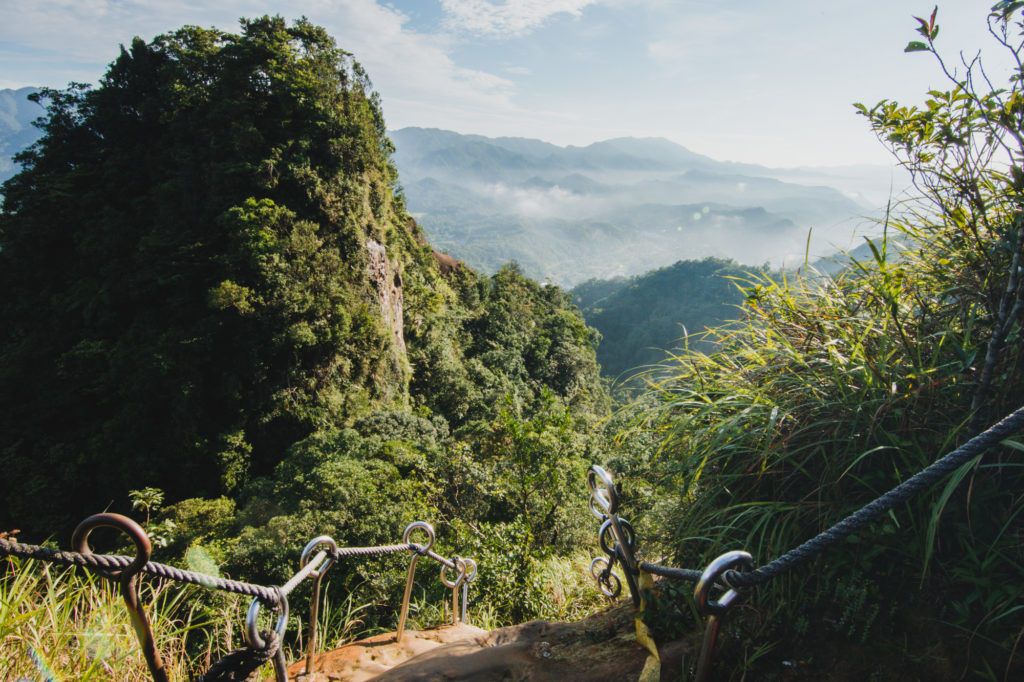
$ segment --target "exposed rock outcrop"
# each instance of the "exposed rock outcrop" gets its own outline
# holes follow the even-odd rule
[[[368,274],[377,291],[383,319],[393,334],[396,347],[403,355],[406,351],[406,345],[404,340],[403,317],[404,294],[401,273],[393,268],[387,258],[386,247],[373,239],[369,239],[366,243],[366,247],[369,257]]]
[[[466,267],[463,264],[449,254],[440,252],[433,248],[432,254],[437,263],[442,274],[446,276],[457,271],[462,267]]]
[[[325,682],[329,680],[399,682],[446,680],[495,680],[551,682],[625,680],[638,680],[648,654],[636,640],[633,607],[624,603],[575,623],[536,621],[487,632],[464,624],[423,631],[407,631],[401,644],[395,643],[395,633],[387,633],[356,642],[316,657],[318,673],[303,676],[305,661],[299,661],[289,669],[289,679],[310,682]],[[689,651],[689,642],[677,641],[659,646],[662,680],[680,680],[683,654]]]

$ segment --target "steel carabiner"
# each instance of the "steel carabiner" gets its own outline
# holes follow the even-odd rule
[[[276,682],[287,682],[287,670],[283,646],[283,638],[287,627],[289,607],[287,597],[278,587],[279,606],[277,607],[278,617],[273,631],[278,637],[278,645],[274,654],[273,662]],[[273,644],[272,642],[265,642],[258,632],[258,617],[262,604],[258,597],[253,599],[247,612],[244,639],[249,646],[263,651]]]
[[[455,555],[450,561],[457,573],[455,580],[450,580],[446,577],[447,573],[450,568],[449,564],[442,564],[440,576],[440,580],[443,585],[452,589],[452,626],[459,623],[458,590],[459,586],[464,584],[467,579],[469,572],[468,562],[473,560],[465,560]],[[474,578],[475,576],[475,561],[474,564]]]

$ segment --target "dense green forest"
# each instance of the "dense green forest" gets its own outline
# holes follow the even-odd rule
[[[362,69],[317,26],[268,17],[243,21],[239,35],[191,27],[124,47],[98,86],[39,93],[49,103],[41,140],[18,157],[23,170],[3,186],[0,244],[0,461],[7,482],[0,519],[28,540],[63,539],[84,516],[103,510],[131,513],[131,491],[158,490],[145,508],[162,499],[160,535],[170,555],[199,547],[231,575],[276,582],[290,575],[303,544],[325,532],[344,545],[390,544],[416,518],[437,523],[441,542],[490,537],[508,526],[525,540],[520,568],[528,577],[531,557],[572,551],[580,545],[586,464],[603,458],[604,438],[596,424],[611,408],[595,359],[596,332],[586,326],[565,292],[533,282],[511,265],[488,277],[440,261],[402,205],[378,99]],[[538,614],[543,604],[499,594],[493,607],[503,621]],[[367,600],[379,600],[394,584],[370,585]],[[339,593],[357,576],[337,579]]]
[[[607,280],[590,280],[574,287],[570,293],[588,323],[600,332],[602,339],[597,351],[597,358],[605,376],[622,381],[665,360],[674,349],[687,347],[704,352],[714,351],[715,343],[707,333],[742,315],[740,307],[745,297],[742,288],[750,278],[751,269],[728,260],[708,258],[700,261],[683,261],[636,277]]]
[[[911,57],[935,59],[948,90],[931,89],[920,107],[885,101],[857,110],[914,177],[920,199],[892,209],[878,238],[833,276],[747,274],[734,324],[710,332],[711,347],[681,346],[631,404],[613,406],[598,373],[596,332],[585,324],[568,293],[530,280],[512,265],[484,277],[435,254],[403,207],[379,104],[366,75],[320,28],[270,17],[244,22],[238,35],[189,27],[124,49],[98,87],[43,92],[50,103],[42,139],[19,157],[24,169],[4,185],[0,232],[0,460],[5,476],[0,527],[21,526],[25,540],[62,537],[81,517],[108,506],[146,520],[165,557],[264,583],[289,577],[303,543],[324,532],[346,545],[396,542],[405,524],[420,517],[437,523],[441,544],[477,558],[482,568],[475,605],[493,626],[539,616],[569,618],[597,605],[553,592],[544,572],[594,548],[582,474],[597,461],[615,473],[644,558],[700,569],[726,550],[747,549],[761,565],[822,531],[1024,404],[1024,171],[1024,27],[1017,2],[1002,2],[989,17],[992,36],[1018,66],[1006,84],[991,85],[974,62],[956,72],[937,49],[937,14],[919,19]],[[817,559],[747,594],[723,626],[716,672],[730,679],[1021,679],[1024,630],[1024,437],[1009,438]],[[330,588],[336,604],[357,593],[364,624],[391,627],[402,562],[386,560],[371,567],[342,566]],[[705,261],[677,266],[631,282],[590,283],[575,294],[587,310],[649,307],[641,321],[668,317],[645,284],[731,269],[729,262]],[[664,582],[645,613],[658,641],[699,636],[693,621],[692,585]],[[699,281],[731,289],[734,281],[715,276]],[[558,584],[580,582],[569,568]]]

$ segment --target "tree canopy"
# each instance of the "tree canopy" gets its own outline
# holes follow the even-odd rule
[[[79,85],[38,93],[48,104],[41,140],[19,156],[23,171],[3,185],[0,251],[0,464],[22,492],[4,497],[2,514],[25,527],[52,532],[98,509],[126,504],[128,490],[155,485],[173,499],[241,494],[248,482],[277,472],[290,447],[317,433],[335,433],[378,411],[426,410],[475,438],[497,417],[507,396],[519,406],[514,418],[530,420],[548,395],[578,419],[608,408],[592,350],[596,341],[562,292],[530,282],[513,267],[483,278],[463,267],[443,276],[421,232],[403,208],[379,102],[363,69],[318,26],[266,17],[242,21],[239,34],[189,27],[124,47],[96,88]],[[34,502],[42,495],[59,501],[42,509]]]
[[[574,287],[572,294],[588,323],[596,328],[603,337],[598,350],[598,360],[606,376],[623,380],[662,361],[674,349],[688,347],[705,352],[713,351],[716,345],[706,331],[723,326],[743,313],[739,307],[745,298],[739,284],[747,280],[751,269],[731,261],[711,257],[701,260],[683,261],[635,277],[610,280],[590,280]]]

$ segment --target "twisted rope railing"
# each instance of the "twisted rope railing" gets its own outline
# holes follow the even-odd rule
[[[964,464],[1009,437],[1024,430],[1024,406],[984,431],[897,486],[870,502],[821,533],[766,564],[748,572],[729,570],[722,573],[721,580],[730,588],[748,588],[761,585],[807,562],[862,529],[882,515],[915,497]],[[588,484],[591,489],[591,509],[596,510],[599,518],[608,519],[617,518],[617,495],[610,476],[596,465],[588,475]],[[698,582],[704,571],[666,566],[648,562],[640,561],[635,563],[640,570],[669,579]],[[625,556],[627,560],[632,556],[633,540],[624,538],[611,553],[613,563]]]
[[[855,532],[864,528],[875,519],[926,490],[961,466],[1007,438],[1024,429],[1024,406],[894,488],[872,501],[823,532],[767,564],[748,573],[729,571],[723,575],[723,579],[730,587],[745,588],[760,585],[806,562],[842,541]]]
[[[404,627],[416,560],[423,555],[442,565],[441,582],[453,590],[453,619],[457,619],[457,587],[462,586],[464,619],[467,584],[476,576],[476,562],[458,556],[448,559],[432,551],[434,532],[429,524],[417,522],[407,528],[401,544],[360,547],[338,547],[328,535],[317,538],[303,552],[300,569],[282,586],[264,586],[186,570],[148,560],[150,549],[148,535],[133,521],[117,514],[100,514],[89,518],[76,529],[74,542],[81,551],[65,551],[20,542],[0,536],[0,555],[14,556],[87,569],[105,578],[119,582],[154,680],[164,682],[168,680],[159,653],[155,650],[149,622],[139,604],[137,574],[144,573],[163,579],[253,597],[247,618],[246,646],[230,653],[212,666],[201,678],[201,682],[240,682],[247,679],[267,661],[273,661],[277,680],[282,682],[286,679],[285,664],[281,644],[287,623],[288,605],[287,596],[306,579],[315,578],[314,602],[311,606],[310,633],[315,633],[316,604],[320,579],[339,557],[381,555],[411,551],[413,556],[403,602],[398,638]],[[115,527],[127,533],[139,549],[136,557],[94,554],[89,551],[87,541],[89,529],[103,525]],[[261,604],[278,614],[277,625],[271,630],[259,631],[256,624]],[[407,541],[414,528],[424,530],[429,538],[425,545]],[[309,673],[314,652],[315,634],[311,635],[306,667]],[[310,557],[311,550],[325,544],[329,547]],[[448,570],[456,570],[456,578],[452,581],[445,576]]]
[[[259,599],[269,607],[276,607],[279,603],[278,591],[270,587],[195,572],[151,561],[142,566],[141,571],[153,576],[177,582],[191,584]],[[57,550],[41,546],[0,539],[0,554],[9,555],[95,570],[121,570],[130,566],[135,558],[121,555],[85,554],[71,551]],[[418,552],[422,547],[415,543],[370,547],[353,547],[339,548],[330,555],[334,557],[351,556],[380,555],[405,551]],[[449,561],[434,554],[437,559],[452,567]],[[316,562],[312,562],[310,567],[315,568]]]
[[[946,476],[1007,438],[1024,430],[1024,406],[908,479],[846,517],[826,530],[763,566],[753,569],[753,559],[748,553],[739,551],[729,552],[717,558],[703,571],[665,566],[635,560],[635,535],[629,522],[617,516],[618,496],[610,475],[597,465],[592,466],[586,479],[590,492],[590,511],[603,522],[599,532],[599,543],[609,558],[599,557],[592,562],[591,569],[600,589],[611,598],[621,592],[621,582],[611,571],[616,562],[620,562],[635,605],[641,604],[637,578],[642,571],[670,579],[697,583],[694,598],[699,612],[707,618],[704,641],[694,678],[699,682],[706,681],[720,621],[734,603],[740,600],[742,590],[761,585],[809,561],[865,527],[882,515],[926,490]],[[716,601],[709,598],[713,588],[726,590]]]
[[[135,558],[119,555],[84,554],[70,551],[56,550],[40,546],[0,539],[0,553],[9,555],[95,570],[123,570],[133,563]],[[257,598],[272,608],[278,604],[278,596],[276,591],[268,587],[194,572],[155,562],[148,562],[141,568],[142,572],[161,578]]]

